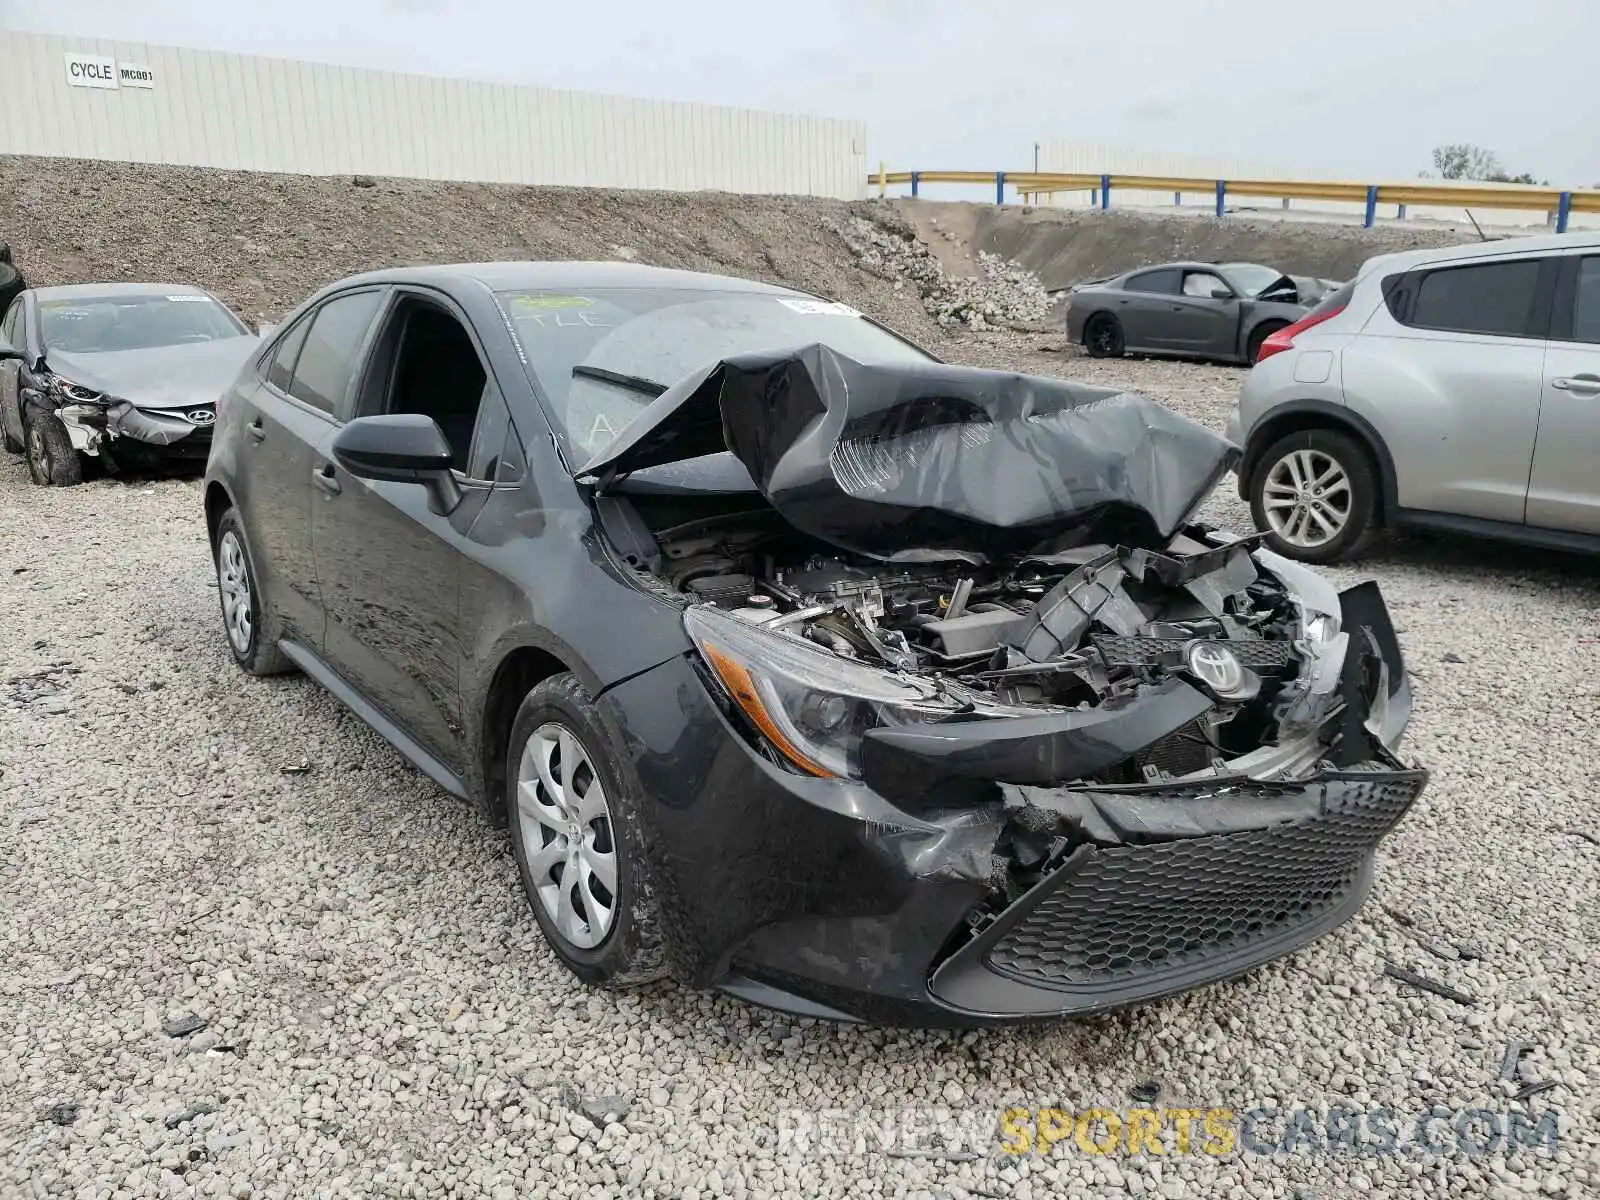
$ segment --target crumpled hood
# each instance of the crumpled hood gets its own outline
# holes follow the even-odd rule
[[[1327,294],[1341,286],[1341,282],[1318,277],[1293,275],[1288,277],[1295,285],[1300,305],[1310,307],[1321,301]]]
[[[795,528],[853,552],[888,561],[989,557],[1095,542],[1158,548],[1169,540],[1239,458],[1235,445],[1141,395],[1049,378],[938,364],[862,364],[819,344],[796,350],[733,357],[689,376],[654,401],[617,439],[578,473],[607,487],[620,474],[729,450],[739,460],[768,502]]]
[[[248,334],[233,338],[147,349],[76,354],[48,349],[45,359],[50,370],[70,381],[150,409],[180,409],[215,403],[233,382],[247,359],[260,345],[259,339]]]

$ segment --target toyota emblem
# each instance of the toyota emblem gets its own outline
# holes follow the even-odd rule
[[[195,409],[187,412],[185,416],[195,425],[206,426],[213,424],[215,420],[215,412],[210,409]]]
[[[1237,658],[1228,647],[1213,642],[1195,641],[1188,646],[1186,656],[1190,671],[1204,684],[1219,696],[1228,697],[1244,691],[1245,674]]]

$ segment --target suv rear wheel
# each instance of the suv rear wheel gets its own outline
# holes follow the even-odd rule
[[[1324,428],[1291,433],[1272,444],[1259,459],[1251,475],[1249,496],[1254,526],[1267,534],[1268,547],[1288,557],[1309,563],[1330,563],[1354,556],[1364,545],[1374,529],[1378,494],[1376,475],[1367,450],[1351,436]]]

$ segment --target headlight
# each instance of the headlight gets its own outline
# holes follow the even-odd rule
[[[1305,639],[1313,643],[1320,644],[1330,642],[1340,633],[1340,618],[1331,614],[1323,613],[1311,614],[1302,609],[1302,615],[1305,626]]]
[[[800,770],[817,777],[859,778],[861,737],[870,728],[918,723],[965,711],[961,702],[943,696],[933,684],[846,661],[795,636],[765,631],[713,608],[696,606],[685,613],[684,626],[727,695],[778,753]]]
[[[56,376],[52,381],[53,388],[66,400],[77,403],[110,403],[110,398],[96,390],[73,383]]]

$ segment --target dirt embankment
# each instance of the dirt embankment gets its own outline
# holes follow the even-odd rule
[[[1005,268],[980,268],[979,252],[1014,260],[1052,288],[1164,258],[1258,259],[1297,273],[1345,277],[1374,252],[1462,240],[1449,231],[1379,229],[1230,218],[1226,220],[913,201],[847,203],[820,199],[313,177],[172,167],[0,156],[0,229],[30,282],[39,285],[97,279],[193,282],[216,292],[250,320],[275,321],[317,287],[346,275],[380,266],[508,259],[632,259],[650,264],[754,277],[845,300],[929,346],[949,351],[971,334],[940,327],[930,308],[949,326],[970,311],[1005,316],[1037,305]],[[857,218],[871,222],[878,232],[864,241]]]
[[[939,341],[942,335],[923,310],[915,287],[862,267],[840,233],[853,215],[869,214],[874,205],[803,198],[462,184],[404,180],[319,177],[0,156],[0,237],[10,241],[27,280],[36,285],[93,280],[189,281],[212,290],[249,319],[274,321],[321,285],[356,272],[383,266],[516,259],[632,259],[649,264],[754,277],[841,299],[880,317],[918,340]],[[891,212],[882,216],[911,234]]]
[[[973,272],[979,252],[1002,255],[1034,273],[1049,290],[1162,261],[1259,261],[1289,273],[1342,279],[1351,277],[1365,259],[1377,254],[1477,240],[1473,234],[1426,227],[1365,229],[1357,225],[1262,219],[1089,210],[1045,209],[928,201],[901,201],[899,206],[948,272]]]

